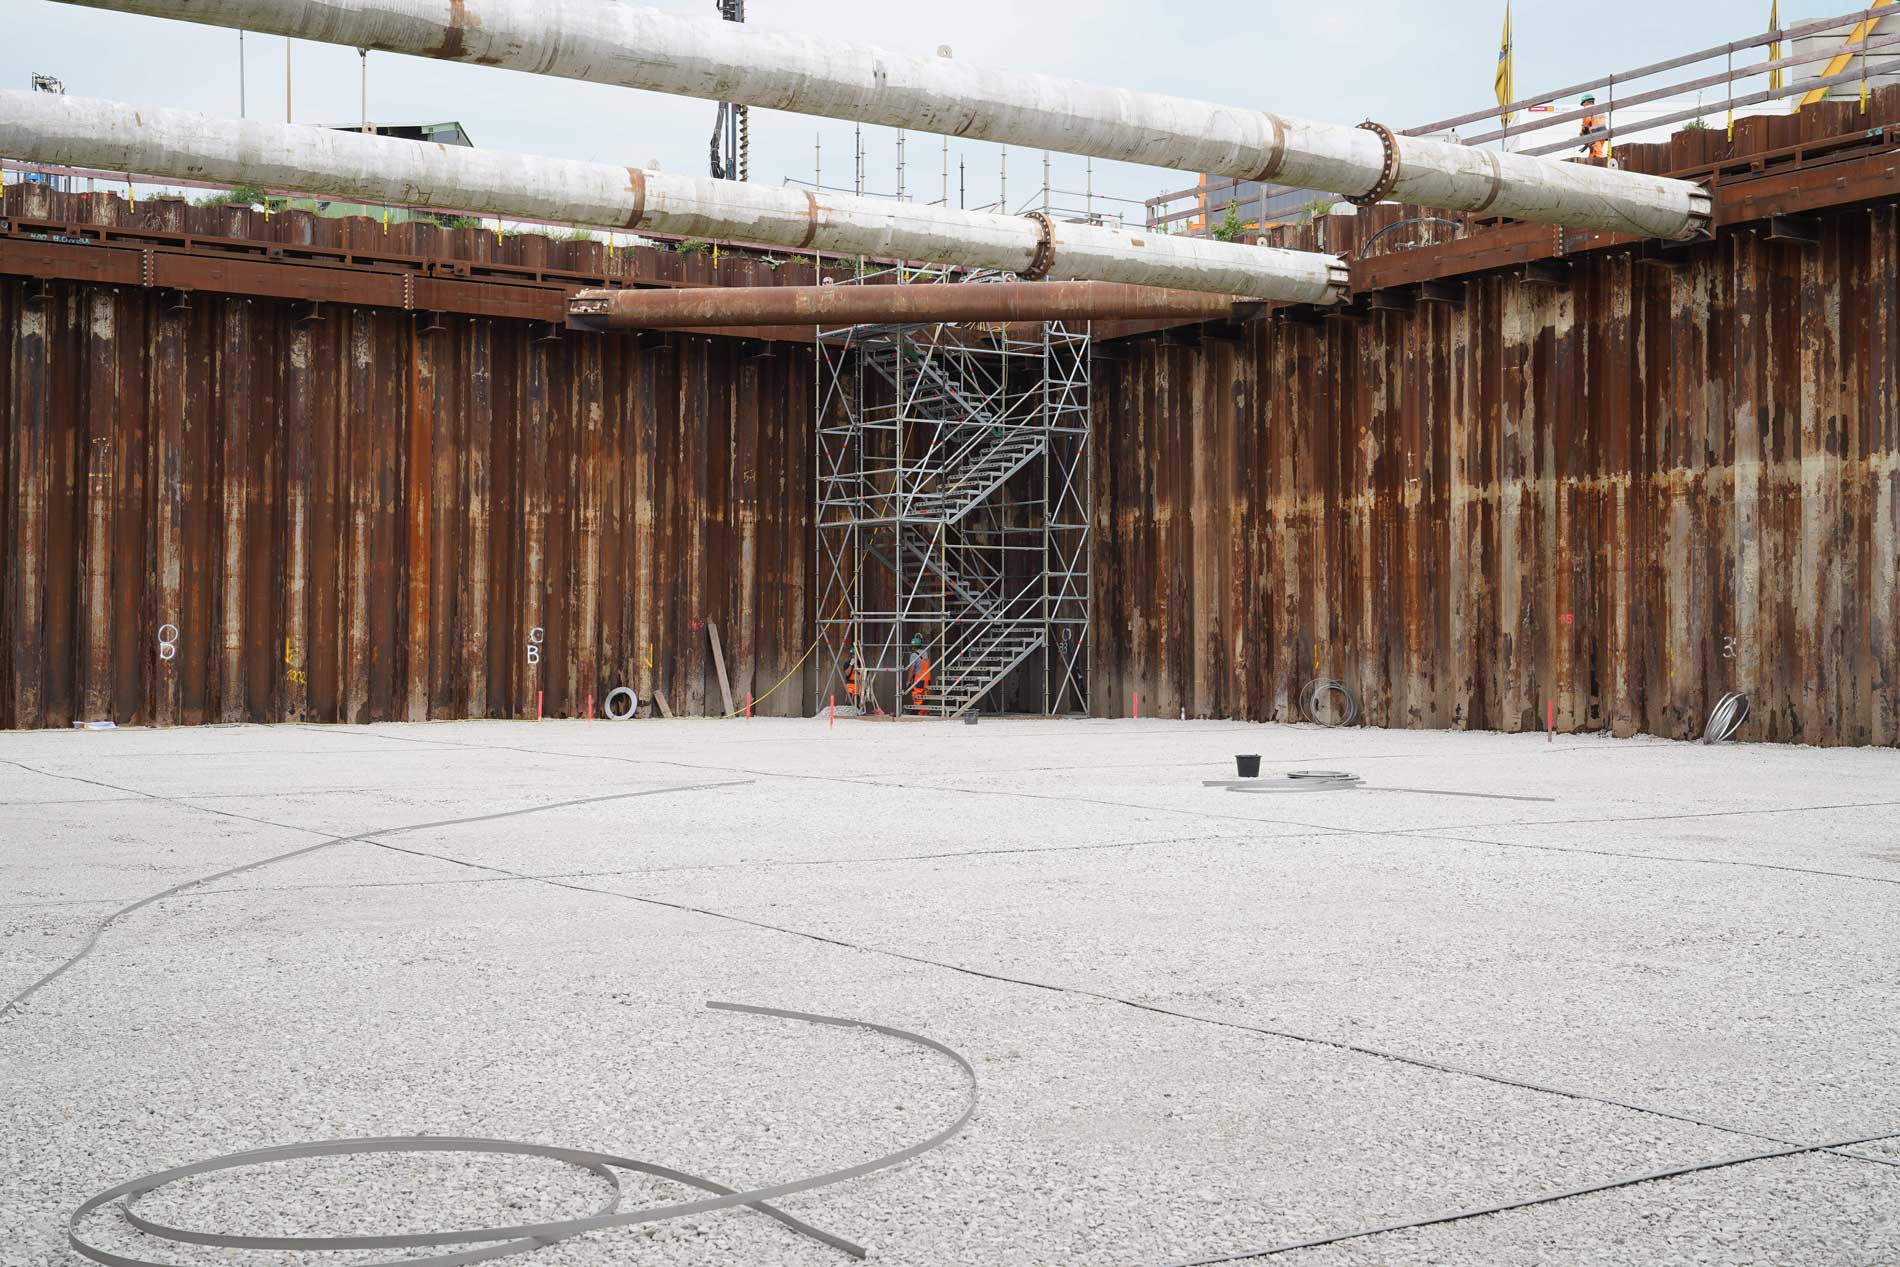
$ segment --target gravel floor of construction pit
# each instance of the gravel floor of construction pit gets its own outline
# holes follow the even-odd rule
[[[384,834],[321,849],[145,906],[109,927],[93,954],[0,1019],[0,1265],[77,1262],[63,1247],[64,1217],[91,1193],[141,1173],[260,1145],[379,1134],[480,1135],[619,1152],[741,1186],[781,1182],[896,1150],[956,1119],[969,1090],[953,1063],[884,1036],[706,1010],[718,998],[855,1017],[925,1033],[967,1054],[982,1080],[976,1118],[957,1140],[905,1166],[783,1201],[790,1212],[898,1264],[1148,1266],[1404,1221],[1777,1146],[1900,1127],[1896,848],[1877,828],[1900,780],[1900,754],[1169,723],[1008,722],[966,726],[765,722],[481,724],[0,736],[0,986],[8,995],[76,951],[101,915],[185,879],[366,831]],[[1896,1167],[1826,1155],[1780,1159],[1285,1256],[1326,1264],[1885,1263],[1896,1259]],[[377,1233],[578,1213],[601,1200],[597,1178],[547,1161],[445,1157],[294,1163],[197,1181],[146,1199],[145,1213],[224,1231]],[[526,1264],[841,1263],[840,1254],[744,1210],[590,1234],[515,1259]],[[1241,797],[1202,787],[1244,750],[1276,769],[1328,765],[1420,791]],[[103,1246],[183,1264],[344,1263],[389,1256],[262,1254],[150,1243],[104,1211],[87,1225]],[[1652,1114],[1381,1058],[1338,1043],[1626,1098]],[[684,1188],[628,1175],[629,1207],[686,1199]]]

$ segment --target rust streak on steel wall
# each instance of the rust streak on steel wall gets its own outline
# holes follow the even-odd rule
[[[1730,230],[1662,269],[1615,251],[1576,259],[1563,287],[1494,274],[1469,283],[1464,304],[1314,323],[1257,322],[1240,347],[1152,338],[1121,343],[1097,376],[1096,707],[1118,715],[1136,690],[1156,713],[1295,721],[1297,689],[1314,675],[1341,677],[1362,694],[1371,725],[1524,731],[1541,728],[1551,700],[1560,730],[1694,737],[1719,694],[1740,688],[1754,699],[1748,737],[1829,745],[1900,744],[1900,352],[1900,209],[1888,204],[1823,214],[1819,248],[1769,241],[1761,228]]]
[[[623,683],[648,700],[657,685],[681,713],[709,706],[704,622],[718,622],[739,693],[764,694],[808,646],[812,365],[808,350],[757,357],[741,342],[688,334],[653,339],[552,331],[534,322],[400,311],[73,282],[0,278],[0,668],[0,728],[30,728],[109,718],[121,724],[533,716],[541,691],[548,716],[578,716]],[[604,271],[606,245],[350,222],[153,202],[140,204],[139,222],[156,228],[419,254],[451,248],[474,260]],[[728,257],[717,268],[736,283],[811,282],[811,268]],[[797,676],[761,712],[801,715],[811,703]],[[677,269],[713,280],[712,262],[681,255]],[[161,660],[158,633],[176,626],[175,658]],[[545,632],[530,664],[531,630]]]

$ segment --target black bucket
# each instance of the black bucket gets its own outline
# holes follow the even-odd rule
[[[1238,777],[1245,779],[1259,778],[1262,760],[1259,754],[1252,755],[1235,755]]]

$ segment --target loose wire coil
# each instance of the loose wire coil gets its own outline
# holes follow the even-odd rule
[[[1730,692],[1722,697],[1709,716],[1701,742],[1707,745],[1723,743],[1733,738],[1749,715],[1750,708],[1747,696],[1740,692]]]
[[[1302,690],[1298,699],[1298,707],[1303,718],[1312,723],[1324,726],[1352,726],[1360,718],[1361,706],[1356,693],[1342,681],[1321,678],[1309,682]],[[1337,721],[1325,720],[1320,716],[1320,701],[1329,694],[1338,695],[1346,704],[1345,716]]]
[[[842,1182],[908,1161],[943,1144],[962,1130],[976,1110],[977,1077],[969,1061],[951,1048],[921,1035],[863,1021],[740,1004],[709,1002],[710,1009],[879,1033],[937,1052],[955,1063],[969,1081],[969,1100],[962,1114],[950,1125],[925,1140],[884,1156],[817,1176],[746,1191],[643,1161],[586,1150],[491,1139],[418,1136],[333,1140],[244,1151],[136,1178],[92,1197],[75,1210],[68,1222],[68,1243],[79,1254],[106,1267],[176,1267],[180,1265],[114,1253],[84,1241],[79,1231],[84,1221],[103,1206],[118,1200],[127,1223],[146,1235],[171,1242],[224,1248],[317,1251],[364,1249],[415,1249],[451,1245],[479,1245],[442,1254],[385,1260],[358,1267],[454,1267],[526,1252],[595,1230],[656,1222],[747,1205],[798,1232],[861,1259],[867,1255],[861,1246],[808,1225],[765,1202]],[[543,1157],[566,1162],[608,1182],[609,1200],[592,1216],[529,1224],[406,1234],[339,1236],[254,1236],[174,1228],[139,1215],[134,1207],[141,1196],[196,1175],[237,1170],[274,1162],[336,1156],[445,1152]],[[621,1213],[622,1191],[610,1167],[654,1175],[715,1194],[694,1200]]]
[[[1276,794],[1333,791],[1354,789],[1364,784],[1361,777],[1347,772],[1319,770],[1291,771],[1277,778],[1225,781],[1215,785],[1226,787],[1229,791],[1246,794]]]

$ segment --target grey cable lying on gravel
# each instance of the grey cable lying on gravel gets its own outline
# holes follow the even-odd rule
[[[537,805],[506,811],[325,838],[310,845],[189,880],[133,902],[105,916],[94,927],[86,942],[78,951],[0,1006],[0,1018],[19,1007],[22,1003],[88,957],[95,950],[105,931],[117,922],[143,908],[202,886],[343,844],[365,840],[369,837],[400,834],[500,820],[548,811],[670,793],[745,785],[751,779],[637,791]],[[313,830],[192,805],[202,811],[302,832]],[[73,776],[55,775],[118,790],[127,790]]]
[[[140,1177],[95,1195],[76,1209],[68,1221],[68,1243],[76,1252],[106,1267],[176,1267],[168,1263],[113,1253],[84,1241],[79,1229],[90,1214],[117,1200],[127,1221],[143,1234],[172,1242],[222,1248],[327,1251],[362,1249],[416,1249],[482,1243],[482,1248],[356,1265],[360,1267],[453,1267],[530,1251],[588,1232],[651,1223],[748,1205],[796,1231],[863,1259],[862,1247],[814,1228],[765,1202],[843,1182],[907,1162],[947,1142],[965,1127],[976,1110],[978,1079],[972,1063],[952,1048],[919,1034],[864,1021],[743,1004],[710,1002],[710,1009],[832,1027],[869,1030],[934,1051],[954,1062],[970,1083],[968,1103],[954,1122],[924,1140],[877,1158],[803,1179],[742,1191],[656,1164],[587,1150],[480,1138],[419,1136],[335,1140],[248,1150]],[[612,1193],[608,1202],[594,1216],[537,1223],[407,1234],[332,1236],[259,1236],[180,1229],[140,1217],[134,1207],[138,1198],[185,1178],[285,1161],[337,1156],[445,1152],[545,1157],[574,1165],[607,1181]],[[713,1192],[712,1197],[626,1212],[618,1210],[624,1194],[611,1168],[633,1170]]]
[[[1594,1184],[1481,1207],[1472,1208],[1272,1246],[1171,1262],[1163,1267],[1205,1267],[1267,1257],[1359,1239],[1488,1216],[1685,1175],[1900,1138],[1900,1131],[1891,1130],[1875,1135],[1745,1155],[1629,1175]]]

